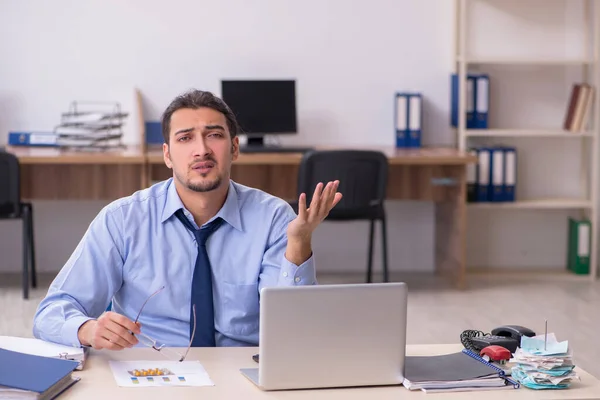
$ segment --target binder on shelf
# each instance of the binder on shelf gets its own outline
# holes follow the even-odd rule
[[[475,77],[475,106],[474,129],[488,129],[488,115],[490,94],[489,91],[490,84],[489,79],[489,75],[485,74],[480,74]]]
[[[489,201],[490,197],[490,185],[491,173],[490,169],[491,163],[491,152],[489,148],[480,148],[478,151],[478,162],[477,166],[478,170],[477,177],[477,195],[476,202],[485,202]]]
[[[576,219],[571,217],[569,218],[568,247],[568,252],[567,269],[577,274],[589,274],[590,266],[591,231],[591,222],[586,219]]]
[[[407,147],[413,148],[417,148],[421,147],[422,123],[422,94],[409,94],[408,111],[408,134]]]
[[[394,114],[395,124],[396,146],[398,148],[403,148],[408,147],[408,139],[409,131],[408,133],[409,126],[408,122],[409,110],[409,98],[407,93],[396,93],[395,98],[395,105]]]
[[[467,202],[477,202],[478,178],[478,166],[475,162],[475,164],[467,164]],[[473,156],[478,157],[478,148],[470,148],[468,152]]]
[[[505,146],[503,148],[504,164],[504,168],[503,197],[503,201],[514,202],[516,198],[516,187],[517,165],[517,152],[515,147]]]
[[[52,132],[34,132],[10,131],[8,137],[8,145],[17,146],[33,146],[54,147],[58,146],[58,135]]]
[[[471,74],[467,74],[466,81],[466,118],[465,125],[467,129],[471,129],[475,128],[475,75]],[[456,128],[458,125],[459,93],[459,87],[458,74],[451,74],[451,126]]]
[[[505,198],[504,190],[505,174],[504,149],[497,147],[490,149],[490,179],[489,200],[493,202],[502,202]]]

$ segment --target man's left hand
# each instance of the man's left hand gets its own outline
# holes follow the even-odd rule
[[[342,198],[342,194],[336,191],[339,185],[339,181],[330,182],[323,188],[324,184],[320,182],[316,187],[311,200],[310,206],[306,208],[306,194],[302,193],[299,198],[298,207],[298,216],[293,221],[289,223],[287,231],[288,240],[306,243],[310,241],[313,232],[316,228],[327,216],[331,210]]]

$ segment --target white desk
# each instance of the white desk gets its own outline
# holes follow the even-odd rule
[[[360,399],[368,399],[377,400],[410,398],[437,399],[482,399],[571,399],[600,398],[600,381],[581,369],[576,368],[582,382],[575,382],[572,388],[566,390],[536,391],[522,387],[516,390],[505,390],[426,394],[420,391],[410,391],[402,386],[306,390],[297,390],[270,392],[263,392],[255,386],[240,373],[238,369],[257,367],[251,356],[257,353],[258,348],[193,348],[188,355],[188,360],[197,360],[201,362],[216,385],[207,387],[186,387],[122,388],[116,385],[108,360],[161,360],[165,358],[153,350],[145,348],[128,349],[120,352],[92,351],[83,371],[74,372],[82,379],[61,396],[60,399],[103,399],[145,399],[149,400],[192,399],[242,399],[246,400],[259,399],[341,399],[345,400]],[[407,355],[431,355],[449,353],[462,350],[460,345],[407,345]]]

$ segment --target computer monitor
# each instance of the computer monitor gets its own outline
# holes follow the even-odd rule
[[[264,146],[264,135],[271,134],[297,134],[296,92],[295,87],[295,80],[221,80],[222,93],[221,97],[234,113],[243,133],[248,135],[248,146]]]

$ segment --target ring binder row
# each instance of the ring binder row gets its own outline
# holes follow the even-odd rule
[[[498,367],[492,363],[490,363],[477,354],[467,349],[463,349],[463,353],[489,366],[497,371],[501,377],[512,384],[515,389],[517,389],[520,387],[520,383],[508,377],[503,369]]]

